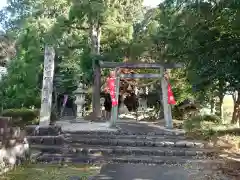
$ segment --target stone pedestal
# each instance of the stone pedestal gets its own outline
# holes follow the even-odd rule
[[[147,109],[147,99],[143,97],[140,97],[139,100],[139,108],[138,108],[140,111],[145,112]]]
[[[85,101],[85,96],[87,92],[86,91],[84,88],[84,86],[82,83],[80,83],[76,91],[75,89],[74,93],[76,98],[75,103],[77,107],[76,119],[79,120],[83,120],[84,107]]]

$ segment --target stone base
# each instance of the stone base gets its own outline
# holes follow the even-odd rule
[[[97,117],[92,111],[90,114],[84,117],[85,120],[92,121],[101,121],[102,117]]]
[[[75,118],[76,119],[69,121],[72,123],[85,123],[89,122],[83,119],[85,118],[81,117],[79,117]]]

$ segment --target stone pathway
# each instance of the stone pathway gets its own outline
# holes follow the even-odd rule
[[[39,130],[38,134],[28,136],[32,149],[40,151],[37,160],[41,162],[58,163],[62,164],[67,163],[96,164],[100,165],[104,164],[98,176],[94,177],[95,180],[105,179],[124,180],[173,180],[207,180],[211,179],[218,180],[228,180],[214,168],[218,162],[214,156],[216,152],[212,149],[207,148],[203,142],[187,140],[184,136],[183,131],[175,130],[168,130],[163,127],[145,123],[139,123],[132,121],[122,121],[117,124],[119,128],[115,129],[109,128],[108,123],[93,123],[83,122],[79,123],[61,122],[57,124],[62,126],[63,133],[59,134],[58,128],[50,131],[43,128]],[[47,132],[47,135],[41,132]]]
[[[100,174],[93,179],[98,180],[102,179],[115,180],[144,180],[183,180],[188,179],[188,172],[182,167],[154,166],[136,164],[132,165],[133,164],[107,164],[102,167]]]
[[[101,180],[105,179],[110,180],[161,180],[210,180],[208,179],[217,180],[228,180],[227,178],[217,173],[213,174],[211,171],[207,170],[202,171],[205,168],[196,166],[194,167],[188,166],[187,164],[184,166],[171,165],[153,166],[138,164],[108,164],[103,166],[100,172],[97,176],[92,179],[97,180]]]
[[[68,131],[67,132],[86,131],[116,131],[118,130],[114,128],[110,128],[110,123],[108,122],[96,122],[78,121],[60,121],[55,124],[62,127],[62,131],[64,132]]]
[[[156,125],[154,123],[148,122],[142,122],[130,121],[122,120],[124,121],[119,121],[117,124],[119,128],[123,131],[127,132],[131,132],[137,134],[146,134],[157,133],[161,131],[169,132],[170,133],[172,132],[178,134],[184,134],[184,132],[183,130],[175,129],[173,130],[165,128],[164,126]]]

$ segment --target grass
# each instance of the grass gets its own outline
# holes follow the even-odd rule
[[[188,120],[184,122],[182,126],[183,126],[186,132],[187,137],[191,139],[198,140],[204,140],[207,147],[215,149],[217,153],[218,157],[217,156],[214,158],[221,158],[224,163],[218,165],[217,169],[234,180],[240,180],[240,129],[237,125],[227,124],[222,124],[219,122],[214,122],[206,121],[202,119],[194,119]]]
[[[209,142],[209,145],[213,146],[225,151],[237,153],[240,153],[240,129],[237,125],[231,124],[223,124],[216,122],[205,121],[200,119],[195,118],[195,119],[185,121],[183,126],[186,132],[187,137],[191,139],[205,140]]]
[[[90,176],[94,175],[97,171],[97,170],[90,167],[84,166],[79,166],[67,165],[63,166],[59,165],[39,164],[28,164],[17,168],[5,174],[0,176],[0,180],[67,180],[71,177],[78,177],[84,180],[85,179],[87,180],[89,176]]]

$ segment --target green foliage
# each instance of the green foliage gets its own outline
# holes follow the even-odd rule
[[[34,124],[38,122],[39,112],[39,110],[33,109],[27,109],[23,108],[21,109],[7,109],[2,112],[1,115],[7,117],[12,117],[12,123],[15,125],[27,125]]]
[[[32,106],[39,107],[40,105],[40,91],[38,83],[39,64],[36,60],[31,58],[27,59],[27,55],[25,51],[23,54],[19,54],[19,56],[15,59],[11,61],[8,67],[8,75],[2,79],[1,83],[0,81],[1,86],[0,93],[1,100],[1,104],[2,108],[6,109],[7,108],[17,108],[26,107],[28,108]]]
[[[173,119],[179,120],[183,120],[182,121],[190,118],[194,115],[192,114],[196,114],[196,110],[194,107],[193,109],[189,108],[181,109],[181,110],[177,107],[179,106],[174,106],[172,109],[172,113]]]
[[[188,132],[193,132],[201,128],[201,124],[203,120],[203,117],[201,116],[196,116],[190,119],[186,120],[185,120],[183,125],[185,130]]]
[[[193,116],[193,117],[189,119],[184,121],[184,129],[188,130],[186,131],[188,132],[192,132],[197,131],[201,129],[204,129],[203,126],[205,122],[209,122],[210,123],[209,126],[212,123],[216,124],[217,122],[217,124],[221,122],[221,120],[218,116],[214,115],[200,115],[196,116]],[[205,130],[209,128],[209,127],[205,129]]]
[[[105,60],[118,61],[126,55],[125,51],[128,47],[128,45],[132,38],[133,30],[132,26],[142,7],[142,0],[134,0],[115,1],[111,3],[105,0],[77,1],[59,0],[61,1],[41,0],[37,2],[31,0],[22,1],[22,0],[10,1],[6,8],[0,12],[8,18],[0,19],[3,26],[8,34],[11,34],[16,43],[17,50],[17,54],[8,67],[8,75],[1,83],[0,96],[2,100],[2,108],[19,108],[24,107],[28,108],[32,106],[39,107],[42,77],[44,46],[49,43],[55,47],[56,54],[55,65],[54,90],[56,94],[62,94],[64,93],[71,94],[81,79],[88,85],[92,85],[92,59],[99,59],[92,54],[92,45],[89,41],[91,35],[90,30],[94,24],[100,25],[102,29],[101,40],[101,58]]]
[[[15,49],[13,39],[12,41],[11,36],[5,33],[0,30],[0,63],[3,67],[5,65],[7,61],[15,55],[16,51]]]
[[[216,115],[204,115],[202,116],[203,120],[204,121],[216,123],[221,123],[221,121],[222,121],[220,117]]]
[[[238,2],[224,0],[217,2],[199,0],[195,1],[188,0],[182,1],[165,0],[156,8],[142,8],[142,0],[124,0],[120,1],[96,0],[71,1],[65,0],[40,0],[36,2],[32,0],[16,0],[10,2],[5,9],[0,12],[1,16],[0,21],[6,32],[0,39],[5,44],[4,48],[12,52],[12,41],[16,46],[16,55],[8,65],[8,75],[0,83],[0,88],[1,107],[6,108],[39,107],[42,78],[43,57],[45,44],[50,44],[54,46],[56,53],[55,66],[54,91],[58,94],[71,94],[80,80],[84,81],[87,85],[91,86],[93,77],[92,64],[93,60],[120,61],[125,57],[133,61],[161,62],[180,62],[184,64],[183,68],[171,71],[170,78],[177,104],[188,98],[195,98],[202,105],[208,105],[214,97],[223,95],[229,91],[233,92],[239,89],[239,73],[240,61],[239,46],[240,34],[239,17],[240,7]],[[100,55],[96,56],[93,52],[92,29],[97,27],[101,28]]]

